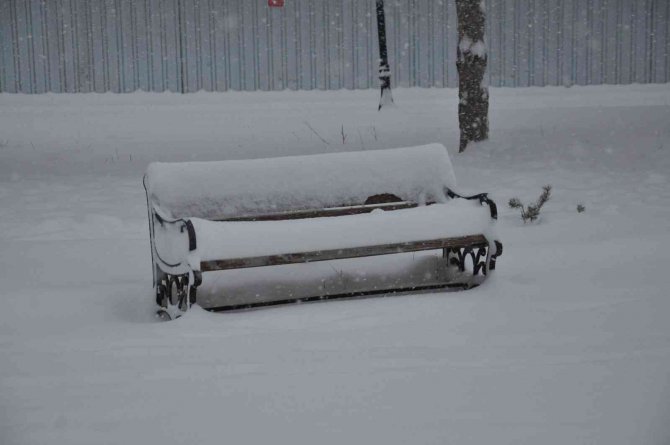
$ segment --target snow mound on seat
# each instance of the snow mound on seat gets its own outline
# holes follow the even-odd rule
[[[440,144],[429,145],[403,148],[262,159],[207,162],[151,163],[147,170],[147,186],[151,202],[175,218],[194,217],[209,219],[297,210],[336,207],[363,203],[368,197],[377,194],[390,193],[412,202],[445,201],[444,187],[454,188],[457,183],[446,148]]]
[[[192,219],[198,239],[197,255],[201,261],[287,254],[298,252],[319,251],[456,237],[480,234],[490,240],[494,240],[493,225],[488,206],[483,206],[477,201],[455,199],[446,204],[440,204],[393,211],[376,210],[370,213],[329,218],[321,218],[275,221],[214,222],[196,218]]]

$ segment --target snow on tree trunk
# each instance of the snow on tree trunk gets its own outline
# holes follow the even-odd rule
[[[456,0],[459,41],[457,51],[457,68],[459,76],[459,102],[460,152],[464,151],[470,142],[488,139],[488,89],[484,82],[484,75],[486,70],[487,58],[484,36],[485,28],[485,16],[483,0]]]
[[[381,88],[381,95],[378,110],[380,110],[385,105],[389,105],[393,104],[393,100],[391,92],[390,71],[388,60],[388,54],[386,40],[385,13],[383,0],[376,0],[376,9],[378,32],[379,56],[379,76]]]

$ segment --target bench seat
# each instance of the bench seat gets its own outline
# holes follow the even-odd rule
[[[239,222],[235,221],[216,222],[195,218],[190,219],[195,229],[197,244],[195,253],[202,264],[213,261],[285,255],[297,253],[348,250],[365,247],[464,237],[475,234],[485,238],[491,232],[491,221],[488,208],[472,201],[456,200],[452,202],[391,211],[375,210],[370,213],[332,217],[274,221]],[[316,257],[331,260],[335,253],[323,254]],[[220,261],[219,268],[223,268],[224,261]],[[238,261],[238,268],[246,262]],[[259,261],[247,263],[263,265]],[[205,265],[204,270],[212,270]],[[312,255],[309,260],[316,260]]]

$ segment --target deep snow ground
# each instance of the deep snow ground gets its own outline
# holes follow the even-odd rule
[[[492,89],[491,141],[458,156],[455,90],[395,90],[397,109],[377,114],[376,91],[289,93],[82,95],[0,96],[0,444],[234,443],[670,444],[670,279],[670,85],[557,89]],[[152,316],[151,277],[142,173],[150,160],[241,158],[415,145],[438,141],[448,146],[463,191],[490,191],[502,210],[497,229],[506,248],[495,277],[474,291],[299,305],[241,313],[211,314],[196,309],[173,323],[159,323]],[[555,187],[538,224],[526,225],[505,204],[508,198],[535,199],[546,182]],[[578,202],[587,206],[584,213],[575,212]]]

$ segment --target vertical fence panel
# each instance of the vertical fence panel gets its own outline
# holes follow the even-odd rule
[[[344,0],[334,3],[335,7],[335,27],[337,34],[337,45],[336,43],[338,62],[338,75],[339,79],[338,88],[346,88],[346,79],[347,73],[346,64],[347,62],[345,50],[346,46],[345,37],[345,24],[344,19],[345,15],[344,6]],[[315,27],[324,26],[315,21]]]
[[[341,0],[340,7],[337,15],[340,60],[341,70],[341,81],[340,88],[353,89],[353,82],[354,76],[352,72],[354,56],[352,41],[354,35],[352,31],[351,18],[351,0]]]
[[[224,2],[208,0],[208,8],[210,11],[210,42],[212,53],[213,74],[212,87],[212,91],[226,91],[228,88],[228,75],[226,68],[229,56],[227,48],[227,40],[225,37],[225,24],[224,20],[225,16],[223,11],[225,7]]]
[[[335,3],[324,0],[320,6],[325,9],[324,18],[321,22],[323,25],[326,36],[323,50],[326,54],[328,73],[328,77],[327,81],[328,89],[336,89],[341,88],[342,78],[341,59],[340,32],[339,9]],[[314,20],[310,20],[310,31],[314,25]]]
[[[352,81],[351,88],[355,89],[366,88],[366,71],[367,65],[366,61],[367,43],[367,35],[368,31],[366,17],[368,2],[361,2],[353,0],[349,4],[348,13],[349,17],[347,18],[350,27],[351,41],[351,52],[352,56],[350,69],[352,74]]]
[[[428,2],[434,0],[416,0],[414,11],[414,24],[415,28],[412,36],[414,40],[414,48],[416,59],[415,69],[416,75],[415,86],[421,87],[425,87],[429,85],[429,75],[430,69],[429,56],[428,52],[431,45],[430,38],[428,32]]]
[[[572,0],[560,0],[561,16],[561,47],[560,70],[560,74],[559,85],[564,85],[569,86],[573,84],[571,63],[572,55],[572,30],[574,25],[571,20]]]
[[[11,81],[13,77],[13,69],[9,66],[12,64],[10,47],[13,41],[10,30],[9,7],[8,2],[0,2],[0,91],[15,92],[14,88]]]
[[[622,24],[622,17],[621,12],[622,6],[620,0],[610,0],[611,9],[608,14],[608,32],[607,39],[608,51],[607,56],[608,64],[606,68],[608,74],[607,83],[615,84],[620,83],[620,71],[621,61],[620,52],[621,48],[618,42],[623,33]]]
[[[27,0],[25,3],[25,10],[28,27],[30,33],[29,38],[29,55],[33,60],[30,75],[30,81],[32,85],[32,89],[33,93],[44,93],[46,90],[46,80],[44,74],[45,67],[44,52],[42,47],[43,41],[40,11],[40,2],[37,0]]]
[[[646,24],[644,7],[648,1],[642,0],[639,2],[634,2],[633,7],[633,13],[631,17],[631,45],[630,50],[632,58],[631,63],[631,82],[638,83],[644,82],[645,78],[645,61],[644,57],[646,34],[645,24]]]
[[[665,43],[667,39],[666,35],[668,18],[666,14],[668,10],[668,0],[663,1],[655,0],[652,19],[653,21],[653,37],[652,35],[653,50],[651,56],[653,64],[652,69],[651,82],[657,83],[662,82],[665,77],[665,69],[666,67],[665,60],[668,49]]]
[[[500,18],[502,23],[501,32],[501,41],[503,42],[501,47],[502,73],[503,82],[501,86],[515,86],[516,72],[516,53],[515,24],[516,26],[515,17],[516,10],[515,5],[518,0],[504,0]]]
[[[32,86],[29,77],[29,69],[28,65],[33,62],[29,59],[28,50],[28,41],[27,36],[28,32],[25,18],[22,6],[23,2],[16,0],[11,2],[10,19],[13,23],[13,52],[15,72],[18,83],[18,90],[28,93],[32,93]]]
[[[183,32],[179,33],[181,51],[183,51],[183,63],[184,67],[180,71],[184,77],[184,86],[185,92],[194,92],[198,90],[199,77],[199,68],[198,64],[199,48],[196,29],[197,25],[196,20],[196,14],[197,0],[190,1],[178,0],[178,6],[179,10],[177,26],[182,28]]]
[[[428,57],[431,59],[430,83],[429,87],[443,87],[443,72],[442,55],[444,48],[445,40],[441,37],[443,26],[441,26],[442,22],[442,2],[438,1],[431,1],[429,5],[429,18],[430,28],[428,37],[431,41],[431,46]],[[488,21],[486,25],[491,25]]]
[[[48,77],[47,82],[48,91],[59,92],[63,91],[62,81],[60,75],[61,71],[60,69],[61,63],[59,49],[59,38],[58,13],[57,15],[58,6],[56,2],[47,0],[43,2],[43,14],[42,19],[44,22],[47,52],[46,54],[47,72]]]
[[[148,53],[147,48],[147,37],[145,27],[146,23],[145,16],[145,4],[146,0],[134,0],[132,3],[131,15],[132,19],[131,25],[133,32],[133,45],[132,49],[134,61],[134,68],[133,75],[136,88],[143,91],[150,91],[147,74],[150,70]]]
[[[491,86],[500,86],[502,82],[501,66],[502,60],[500,48],[501,46],[501,39],[502,19],[501,21],[502,0],[489,0],[486,2],[487,8],[487,36],[486,34],[488,57],[488,69],[489,81]],[[451,58],[447,56],[449,48],[451,42],[444,40],[446,45],[443,66],[447,64]],[[446,11],[446,6],[442,8]],[[446,16],[443,22],[446,22]]]
[[[664,14],[665,32],[664,53],[665,63],[664,78],[666,82],[670,80],[670,2],[666,2],[665,15]]]
[[[410,29],[410,17],[409,10],[410,6],[408,2],[395,2],[392,15],[393,15],[393,28],[389,30],[388,23],[389,21],[387,16],[387,41],[393,35],[394,45],[393,51],[389,55],[389,63],[391,64],[392,78],[396,85],[406,87],[411,86],[411,75],[412,63],[411,55],[412,53],[411,42],[409,38]],[[375,51],[376,56],[373,68],[376,72],[378,68],[378,52]],[[387,15],[391,8],[386,7]]]
[[[284,7],[269,7],[267,0],[0,0],[0,92],[42,93],[47,92],[128,92],[137,90],[187,92],[198,91],[369,88],[378,88],[378,54],[375,0],[286,0]],[[670,0],[483,0],[487,15],[486,42],[489,57],[488,82],[494,86],[524,86],[647,83],[670,82]],[[454,0],[386,0],[387,39],[393,86],[457,87],[456,59],[457,25]]]
[[[257,66],[258,88],[263,91],[267,91],[271,90],[274,77],[272,61],[272,49],[270,36],[269,11],[268,5],[261,0],[254,0],[256,23],[256,31],[255,35],[257,43],[257,48],[256,52],[257,58]]]

